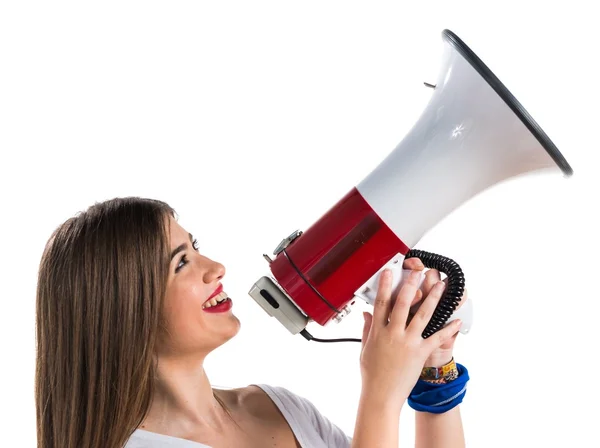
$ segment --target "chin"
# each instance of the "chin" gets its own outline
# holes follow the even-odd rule
[[[221,345],[226,343],[233,338],[238,334],[240,330],[241,324],[239,320],[236,316],[232,314],[230,319],[227,325],[223,325],[221,334],[222,336],[222,340]]]

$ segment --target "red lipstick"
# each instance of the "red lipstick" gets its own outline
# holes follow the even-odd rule
[[[205,303],[213,298],[219,294],[223,291],[223,286],[224,285],[220,284],[219,285],[206,301]]]

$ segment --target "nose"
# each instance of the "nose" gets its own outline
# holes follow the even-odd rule
[[[226,271],[225,267],[221,263],[209,260],[209,266],[205,273],[203,277],[204,282],[208,284],[213,283],[223,278]]]

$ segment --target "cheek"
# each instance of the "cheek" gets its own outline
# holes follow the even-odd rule
[[[187,331],[194,327],[198,327],[202,320],[203,316],[202,304],[203,302],[203,293],[197,285],[197,282],[180,281],[176,285],[172,285],[167,294],[165,311],[172,330],[184,329]]]

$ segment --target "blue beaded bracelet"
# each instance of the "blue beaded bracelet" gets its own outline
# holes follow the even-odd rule
[[[461,403],[466,393],[467,383],[469,379],[468,371],[463,365],[456,363],[459,374],[457,379],[445,384],[437,384],[419,380],[411,392],[407,401],[410,407],[417,411],[438,414],[446,412]]]

